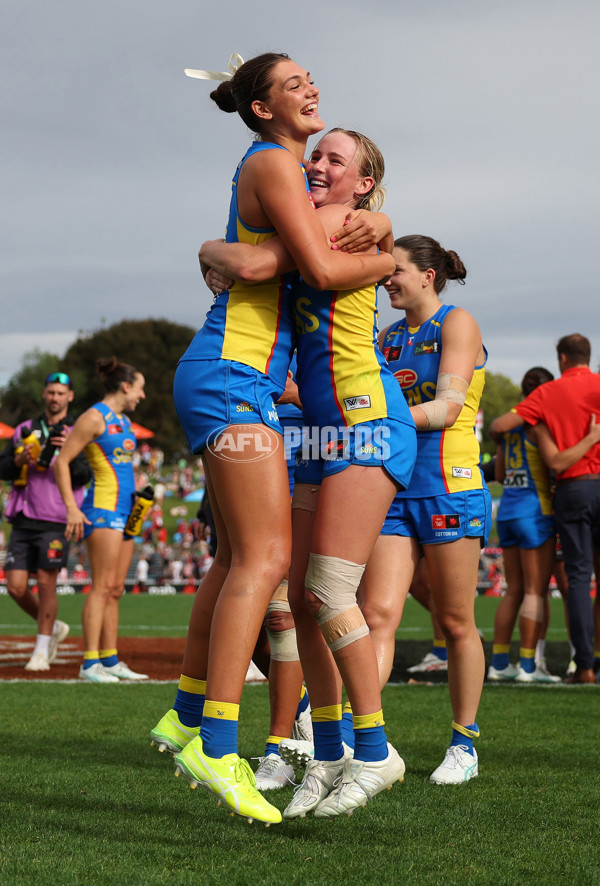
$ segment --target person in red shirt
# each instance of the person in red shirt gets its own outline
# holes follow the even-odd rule
[[[556,521],[562,545],[569,586],[567,602],[569,614],[571,639],[575,650],[574,658],[577,670],[564,681],[571,683],[594,683],[594,634],[590,584],[593,567],[594,551],[600,552],[600,443],[596,443],[577,461],[565,470],[557,472],[557,487],[554,504]],[[525,423],[536,426],[540,422],[546,425],[560,452],[572,447],[585,436],[590,425],[591,416],[600,417],[600,375],[592,372],[589,367],[591,348],[589,340],[580,334],[572,334],[559,339],[557,351],[561,377],[538,387],[509,413],[494,420],[490,427],[491,436],[504,433]]]

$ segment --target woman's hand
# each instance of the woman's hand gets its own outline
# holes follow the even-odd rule
[[[208,268],[205,278],[205,281],[210,290],[216,295],[222,292],[229,290],[233,286],[234,282],[233,280],[222,275],[212,268]]]
[[[66,512],[67,521],[64,534],[67,541],[73,540],[77,542],[83,538],[84,524],[91,525],[90,521],[88,520],[78,507],[67,507]]]
[[[285,388],[280,397],[276,402],[276,405],[286,405],[291,404],[302,410],[302,405],[299,396],[298,387],[291,374],[288,372]]]
[[[592,414],[591,416],[588,434],[591,444],[593,445],[600,442],[600,423],[597,423],[595,414]]]
[[[382,213],[375,213],[361,209],[348,212],[343,227],[331,235],[332,248],[351,253],[360,252],[379,244],[391,233],[391,223],[388,217]]]

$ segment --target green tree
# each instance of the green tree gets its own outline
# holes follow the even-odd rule
[[[132,417],[136,421],[154,431],[153,444],[163,449],[167,457],[185,455],[189,452],[185,436],[176,415],[172,394],[173,378],[178,360],[189,344],[195,332],[193,328],[161,319],[125,320],[111,326],[82,335],[69,347],[62,362],[73,378],[78,406],[81,411],[103,397],[104,391],[101,381],[95,370],[97,359],[114,355],[121,361],[131,364],[143,374],[146,380],[146,399],[140,403]]]
[[[481,447],[482,452],[493,454],[496,449],[496,444],[489,436],[489,426],[493,419],[505,413],[515,406],[521,398],[521,388],[505,375],[488,372],[486,376],[481,405],[483,412],[483,441]]]
[[[49,373],[63,369],[63,363],[57,355],[36,348],[24,355],[21,368],[10,379],[7,386],[2,390],[0,414],[0,419],[8,424],[15,426],[21,421],[34,417],[43,411],[43,405],[41,397],[45,379]]]

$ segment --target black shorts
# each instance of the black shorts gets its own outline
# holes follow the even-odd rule
[[[48,528],[31,529],[14,526],[11,533],[10,541],[5,563],[5,571],[18,570],[25,570],[29,572],[35,572],[39,569],[50,570],[58,570],[67,565],[69,545],[64,535],[64,527],[54,524],[48,524]]]

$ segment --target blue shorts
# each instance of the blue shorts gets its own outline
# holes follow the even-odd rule
[[[555,537],[555,525],[553,516],[548,516],[525,517],[508,520],[496,520],[499,543],[502,548],[516,546],[526,549],[534,549],[540,547],[550,538]]]
[[[406,489],[411,477],[416,457],[416,431],[414,426],[388,417],[340,429],[306,427],[302,445],[297,451],[295,479],[296,483],[319,485],[324,478],[340,472],[353,464],[371,467],[383,467],[401,489]]]
[[[125,526],[131,511],[123,512],[93,508],[82,510],[86,518],[91,521],[91,525],[84,524],[84,539],[88,538],[91,533],[96,529],[108,528],[124,532]],[[127,539],[131,536],[123,536]]]
[[[185,432],[191,452],[197,455],[210,444],[215,442],[221,432],[231,425],[248,424],[263,424],[281,434],[282,430],[274,401],[281,393],[269,377],[244,364],[223,359],[210,360],[180,360],[175,373],[173,391],[176,412]]]
[[[446,543],[465,537],[480,537],[482,548],[487,542],[492,524],[491,496],[486,486],[479,490],[471,490],[444,494],[437,496],[411,499],[397,496],[390,508],[382,529],[381,535],[396,535],[414,538],[422,545]]]

